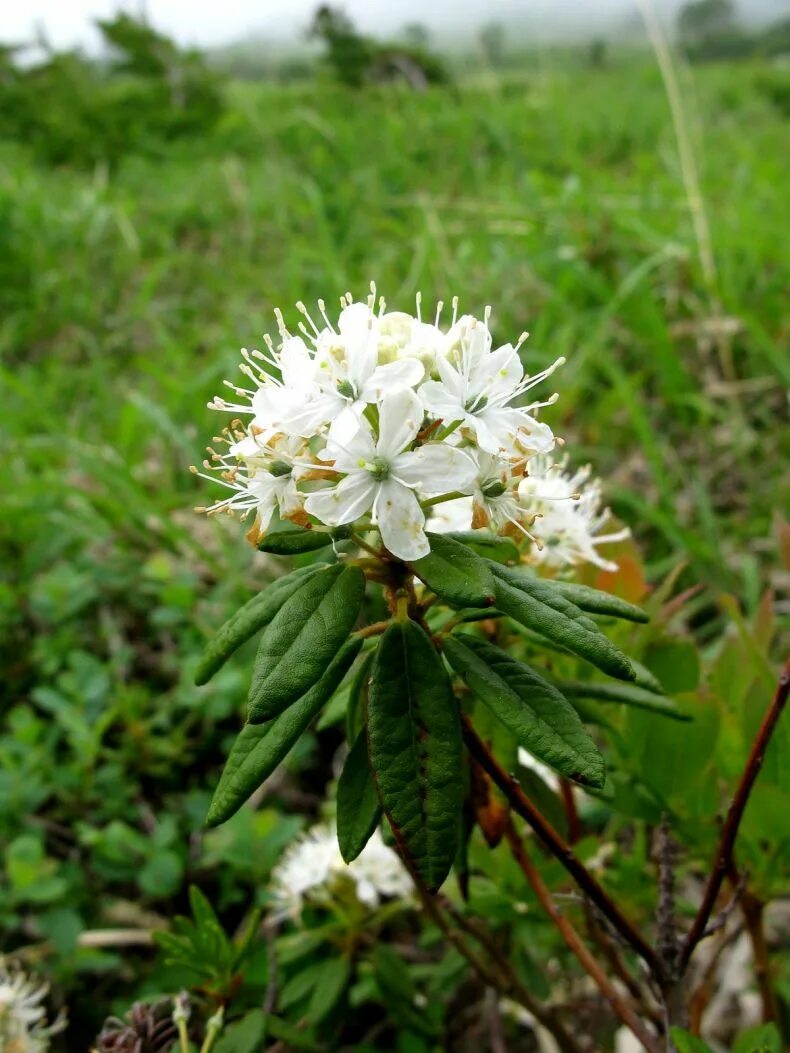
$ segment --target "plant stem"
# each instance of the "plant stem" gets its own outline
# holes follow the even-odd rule
[[[729,869],[734,866],[733,851],[740,824],[753,787],[762,766],[767,748],[787,701],[790,690],[790,659],[788,659],[779,680],[773,701],[766,714],[754,740],[740,781],[730,804],[717,849],[712,870],[706,886],[698,912],[681,948],[680,961],[681,971],[687,966],[696,947],[703,937],[726,875]]]
[[[478,735],[468,718],[462,714],[463,735],[470,752],[499,788],[517,813],[526,820],[544,844],[572,876],[582,890],[620,934],[630,947],[642,957],[657,978],[662,975],[662,964],[655,951],[634,926],[622,913],[606,892],[578,858],[561,836],[529,800],[516,780],[507,774]]]
[[[772,982],[770,956],[764,929],[764,903],[747,889],[743,889],[740,899],[741,910],[752,947],[753,957],[753,970],[761,998],[763,1022],[778,1022],[779,1016],[777,1001]]]
[[[588,949],[569,920],[563,915],[527,851],[513,824],[509,817],[504,831],[514,858],[524,874],[542,906],[557,928],[568,947],[598,987],[604,997],[620,1020],[629,1028],[649,1053],[662,1053],[657,1039],[647,1029],[637,1016],[630,1004],[622,997]]]
[[[434,896],[430,892],[415,869],[409,857],[399,847],[399,854],[413,881],[423,907],[447,939],[468,962],[487,986],[514,999],[532,1014],[554,1037],[562,1053],[582,1053],[581,1048],[565,1027],[552,1008],[545,1006],[535,999],[518,980],[504,956],[497,950],[492,954],[493,941],[471,926],[466,918],[461,924],[461,916],[452,908],[456,923],[460,924],[488,950],[497,971],[490,970],[487,964],[469,944],[460,933],[451,926]]]

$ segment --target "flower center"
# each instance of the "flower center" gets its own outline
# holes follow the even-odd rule
[[[270,474],[275,477],[283,477],[291,474],[292,470],[292,466],[286,462],[281,460],[275,460],[269,467]]]
[[[488,398],[484,395],[479,395],[467,400],[464,406],[465,411],[471,413],[477,412],[482,410],[488,405]]]
[[[391,470],[390,465],[384,458],[376,456],[368,467],[370,473],[376,481],[381,482],[388,478]]]
[[[343,398],[356,399],[357,395],[357,391],[349,379],[345,379],[337,382],[337,391]]]
[[[485,498],[496,498],[502,496],[506,491],[507,487],[505,483],[498,479],[486,481],[481,487],[481,492]]]

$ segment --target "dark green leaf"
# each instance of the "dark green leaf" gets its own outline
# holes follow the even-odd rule
[[[327,531],[300,529],[275,530],[265,535],[260,541],[257,546],[259,550],[268,553],[285,556],[290,556],[317,550],[325,547],[331,543],[332,537]]]
[[[415,574],[444,601],[457,608],[492,606],[494,599],[495,583],[487,562],[465,545],[444,535],[429,534],[431,553],[411,564]]]
[[[350,639],[342,646],[320,680],[298,701],[274,720],[264,724],[247,724],[236,739],[212,800],[207,819],[208,825],[215,826],[231,817],[251,794],[274,770],[285,757],[321,707],[330,697],[349,669],[361,647],[360,639]]]
[[[266,1016],[261,1009],[253,1009],[247,1013],[239,1020],[230,1024],[223,1032],[215,1048],[217,1053],[261,1053],[265,1045],[267,1030],[267,1023]]]
[[[678,1027],[673,1027],[670,1030],[672,1040],[678,1052],[679,1053],[713,1053],[710,1047],[701,1039],[690,1034],[689,1032]]]
[[[206,684],[237,648],[258,631],[268,624],[286,601],[307,582],[308,578],[327,565],[321,564],[298,569],[277,580],[251,599],[222,626],[207,647],[195,671],[195,684],[200,685]]]
[[[337,796],[337,835],[341,854],[346,863],[351,863],[361,853],[380,820],[381,810],[370,767],[366,734],[364,728],[359,734],[347,757],[338,783]]]
[[[612,594],[586,586],[567,582],[551,581],[551,587],[558,591],[578,607],[585,611],[640,623],[645,623],[649,622],[649,616],[640,608]]]
[[[324,1047],[319,1045],[298,1027],[278,1016],[268,1015],[267,1020],[269,1034],[294,1049],[307,1051],[307,1053],[325,1053]]]
[[[459,712],[443,663],[423,630],[413,622],[394,622],[384,633],[374,658],[368,705],[369,752],[381,803],[401,848],[430,890],[437,890],[448,874],[456,852],[463,795],[462,750]]]
[[[314,986],[307,1011],[307,1016],[310,1022],[314,1025],[324,1019],[340,999],[349,981],[351,973],[350,962],[346,957],[337,957],[321,963],[321,968]]]
[[[350,686],[349,699],[346,714],[346,737],[349,742],[354,742],[360,732],[365,726],[365,712],[371,668],[375,651],[374,649],[364,655],[355,673]]]
[[[445,639],[444,652],[450,663],[478,696],[513,734],[519,743],[534,756],[567,777],[585,785],[601,787],[606,779],[603,758],[584,727],[576,711],[557,689],[528,667],[486,641],[466,634]]]
[[[264,631],[257,654],[254,675],[250,689],[248,719],[254,724],[278,715],[320,679],[329,663],[349,634],[357,618],[365,590],[365,578],[359,567],[338,564],[310,577],[305,585],[286,601]]]
[[[513,619],[584,658],[608,674],[620,679],[633,680],[635,674],[627,658],[578,607],[554,590],[547,583],[489,562],[496,579],[496,606]]]
[[[772,1023],[767,1023],[750,1028],[737,1036],[733,1046],[732,1053],[782,1053],[782,1040],[776,1025]]]
[[[689,721],[693,719],[691,715],[681,710],[672,699],[646,690],[634,684],[589,682],[585,681],[564,681],[554,681],[557,687],[565,697],[571,699],[582,698],[624,704],[651,711],[678,721]]]
[[[518,547],[511,538],[493,535],[488,530],[471,530],[458,532],[448,532],[445,536],[466,545],[478,554],[499,563],[518,563],[520,556]]]

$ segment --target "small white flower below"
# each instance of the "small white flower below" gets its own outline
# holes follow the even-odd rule
[[[64,1029],[67,1023],[63,1017],[58,1017],[53,1024],[47,1024],[46,1009],[42,1004],[48,992],[48,984],[33,981],[21,971],[16,971],[6,965],[0,956],[0,1052],[5,1053],[45,1053],[49,1048],[49,1038]]]
[[[349,865],[344,862],[339,852],[335,824],[318,824],[296,840],[287,850],[272,874],[271,889],[278,912],[285,916],[297,917],[306,901],[327,899],[350,883],[359,902],[373,910],[386,898],[400,899],[410,896],[414,888],[411,879],[396,853],[384,844],[379,830],[375,831],[360,856]]]

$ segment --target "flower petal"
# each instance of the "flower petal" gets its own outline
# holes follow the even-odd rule
[[[360,517],[372,507],[379,485],[367,471],[357,471],[343,479],[337,486],[309,494],[304,502],[307,513],[314,516],[326,525],[335,526],[352,522]]]
[[[344,342],[347,362],[347,373],[349,378],[359,391],[376,368],[377,360],[378,320],[366,303],[358,302],[344,308],[339,316],[338,328]]]
[[[424,374],[424,368],[419,360],[406,358],[376,367],[360,392],[360,399],[365,403],[377,402],[381,399],[386,391],[401,387],[411,388],[420,382]]]
[[[434,416],[441,419],[449,424],[456,420],[462,419],[464,415],[463,403],[444,383],[430,380],[424,383],[420,389],[420,394],[427,410]]]
[[[283,383],[286,387],[296,389],[303,389],[312,382],[314,370],[313,359],[303,339],[297,336],[285,338],[279,357]]]
[[[392,479],[387,479],[380,487],[376,502],[375,512],[384,545],[396,557],[403,560],[416,560],[428,554],[431,548],[424,531],[425,518],[416,496],[409,488]]]
[[[378,455],[390,461],[394,460],[413,440],[421,427],[423,417],[423,409],[421,401],[416,393],[406,388],[400,388],[386,393],[380,403],[379,424],[379,437],[377,445]]]
[[[419,490],[421,494],[428,496],[449,493],[455,490],[465,491],[472,485],[477,473],[477,466],[470,456],[463,450],[439,443],[423,445],[415,451],[403,454],[392,464],[392,474],[408,486]]]

